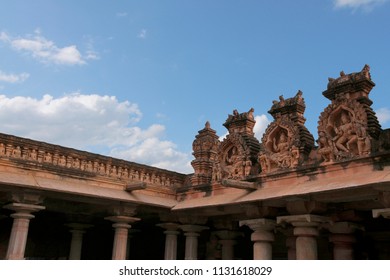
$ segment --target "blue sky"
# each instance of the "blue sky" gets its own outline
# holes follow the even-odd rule
[[[347,73],[360,71],[366,63],[371,66],[372,79],[377,85],[370,94],[383,128],[389,127],[390,119],[389,93],[390,89],[390,1],[384,0],[259,1],[255,0],[236,1],[230,0],[103,1],[99,0],[81,1],[15,0],[2,3],[0,14],[0,131],[6,133],[104,154],[186,173],[193,172],[189,163],[192,159],[192,140],[208,119],[220,137],[227,132],[222,125],[234,108],[242,112],[254,107],[257,121],[256,134],[259,139],[271,116],[267,113],[277,96],[292,97],[300,88],[306,101],[306,125],[317,139],[317,123],[320,113],[330,102],[322,96],[329,77],[337,77],[342,69]]]

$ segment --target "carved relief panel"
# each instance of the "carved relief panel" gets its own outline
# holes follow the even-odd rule
[[[281,169],[295,168],[307,157],[314,145],[314,139],[307,129],[304,125],[305,121],[303,115],[305,108],[304,100],[302,96],[302,92],[298,91],[294,97],[286,99],[281,96],[279,97],[280,101],[274,101],[269,113],[274,117],[274,121],[267,127],[262,139],[262,149],[259,155],[259,160],[262,173],[266,173]]]
[[[259,156],[259,160],[263,172],[269,172],[276,169],[282,168],[292,168],[297,166],[299,162],[300,154],[299,147],[297,139],[297,132],[292,125],[287,122],[283,123],[278,123],[274,122],[267,129],[263,137],[262,141],[264,150],[260,152]]]
[[[371,154],[373,141],[379,136],[381,129],[379,123],[371,106],[372,102],[368,97],[371,90],[375,85],[371,80],[370,69],[366,64],[361,71],[356,73],[346,74],[341,70],[339,78],[329,78],[328,89],[322,93],[324,96],[331,100],[331,104],[321,113],[318,125],[318,148],[317,152],[322,162],[330,162],[352,158]]]

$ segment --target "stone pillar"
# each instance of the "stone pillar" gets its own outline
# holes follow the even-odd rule
[[[134,229],[129,229],[128,234],[127,246],[126,255],[126,259],[128,260],[130,259],[131,245],[131,240],[134,238],[136,234],[140,232],[140,230]]]
[[[306,215],[283,216],[277,218],[277,223],[286,223],[293,224],[294,228],[293,232],[296,237],[296,260],[314,260],[318,259],[317,242],[316,238],[319,234],[318,226],[322,223],[329,222],[329,219],[325,217],[308,214]]]
[[[24,259],[24,255],[26,246],[30,220],[35,217],[31,213],[39,211],[45,209],[44,206],[29,204],[17,203],[12,203],[3,207],[14,211],[16,212],[10,216],[14,219],[13,222],[6,258],[10,260],[19,260]]]
[[[296,260],[296,237],[294,236],[287,236],[286,241],[286,246],[288,250],[287,254],[288,258],[288,260]]]
[[[234,246],[236,243],[235,239],[238,237],[244,235],[242,234],[244,233],[235,231],[227,230],[222,230],[215,232],[216,236],[220,239],[219,242],[222,246],[222,252],[221,256],[222,260],[233,260],[234,258]]]
[[[272,260],[272,243],[274,240],[274,231],[276,223],[274,220],[266,219],[254,219],[252,220],[245,220],[239,222],[240,226],[246,225],[254,231],[251,236],[251,240],[254,242],[253,247],[253,260]]]
[[[139,218],[124,216],[110,216],[112,217],[107,217],[106,219],[114,223],[113,228],[115,229],[115,233],[113,245],[112,259],[115,260],[125,260],[127,252],[128,230],[132,227],[128,224],[141,220]]]
[[[355,230],[363,230],[364,228],[360,225],[348,222],[338,222],[329,226],[330,236],[329,240],[333,243],[333,258],[336,260],[354,260],[354,253],[353,246],[356,241],[354,234]]]
[[[164,259],[167,260],[176,260],[177,258],[177,237],[179,233],[178,228],[179,230],[179,225],[174,223],[162,223],[157,225],[167,230],[163,232],[166,236],[165,243],[165,250]]]
[[[70,232],[72,233],[71,245],[70,246],[69,260],[80,260],[81,258],[82,246],[83,236],[85,232],[85,230],[93,226],[90,225],[75,223],[65,225],[71,228]]]
[[[186,236],[185,247],[185,260],[197,260],[198,250],[198,242],[199,232],[200,232],[209,228],[205,226],[195,225],[184,225],[180,227],[185,233],[183,234]]]

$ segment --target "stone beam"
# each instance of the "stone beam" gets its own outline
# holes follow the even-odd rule
[[[126,185],[125,189],[127,192],[131,192],[137,190],[142,190],[146,188],[147,186],[148,185],[144,182],[137,182],[133,183],[130,183]]]
[[[235,188],[249,190],[254,191],[252,190],[257,190],[258,188],[256,183],[252,182],[241,181],[229,179],[225,179],[223,180],[222,181],[222,185],[226,187],[230,187]]]

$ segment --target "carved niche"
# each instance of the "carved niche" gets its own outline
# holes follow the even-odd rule
[[[319,146],[317,152],[323,162],[330,162],[352,158],[371,154],[373,140],[378,139],[381,129],[379,123],[371,106],[372,102],[368,96],[371,90],[376,85],[371,81],[370,69],[367,64],[360,72],[348,74],[341,72],[338,79],[329,78],[328,89],[322,93],[324,96],[331,100],[331,104],[321,113],[318,125],[318,133],[319,137],[317,141]]]
[[[254,135],[253,128],[255,124],[254,116],[253,115],[254,110],[252,107],[248,112],[240,113],[236,110],[234,110],[232,115],[229,115],[224,125],[228,130],[228,134],[221,144],[218,150],[218,157],[215,163],[214,162],[212,180],[215,181],[219,181],[223,179],[244,179],[251,175],[256,175],[258,172],[258,168],[257,155],[260,149],[260,144]]]
[[[294,97],[286,99],[282,96],[279,97],[279,101],[274,101],[269,113],[274,117],[274,121],[269,124],[262,138],[262,149],[259,154],[259,159],[262,173],[266,173],[281,169],[294,168],[303,162],[308,156],[311,150],[314,146],[314,138],[304,125],[306,120],[303,115],[305,110],[305,104],[302,96],[302,92],[298,91]]]

